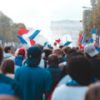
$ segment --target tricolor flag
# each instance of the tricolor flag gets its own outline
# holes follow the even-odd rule
[[[28,44],[30,46],[34,45],[36,41],[34,40],[40,32],[40,30],[34,30],[36,29],[28,30],[24,28],[20,28],[17,33],[17,36],[21,43],[24,44]]]
[[[61,46],[59,45],[64,46],[69,46],[72,42],[71,36],[69,35],[65,35],[61,38],[59,38],[55,40],[54,44],[58,45]]]
[[[85,38],[85,33],[81,33],[79,34],[78,43],[79,46],[82,50],[84,48]]]

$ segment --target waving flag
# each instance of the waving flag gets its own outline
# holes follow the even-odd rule
[[[21,36],[17,36],[17,37],[22,44],[27,44],[27,41]]]
[[[67,46],[71,44],[72,42],[71,41],[67,41],[64,45],[65,46]]]
[[[80,33],[79,35],[78,42],[79,47],[82,49],[84,48],[84,47],[83,43],[84,45],[85,34]]]
[[[36,43],[34,39],[36,38],[36,37],[40,32],[40,30],[28,30],[24,28],[20,28],[18,31],[17,36],[21,43],[24,44],[28,44],[30,46],[34,45]]]
[[[72,37],[71,36],[67,34],[68,35],[64,35],[61,40],[62,45],[67,46],[69,46],[72,42]]]
[[[17,33],[17,37],[22,44],[27,44],[27,42],[23,37],[23,35],[28,33],[29,31],[28,30],[24,28],[20,28]]]
[[[55,40],[55,42],[59,44],[61,41],[60,37],[59,39]]]
[[[34,34],[33,34],[28,38],[31,40],[33,39],[39,34],[40,30],[36,30],[35,29]],[[33,30],[32,32],[33,33]]]
[[[18,31],[18,36],[21,36],[28,33],[30,31],[24,28],[20,28]]]

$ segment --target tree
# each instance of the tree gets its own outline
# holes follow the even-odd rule
[[[91,0],[91,3],[92,7],[95,7],[97,2],[97,0]]]
[[[17,31],[20,27],[24,27],[26,26],[22,23],[15,24],[17,23],[15,23],[8,17],[1,12],[0,13],[0,40],[5,41],[3,42],[7,41],[11,42],[9,41],[17,41],[16,35]]]
[[[91,35],[90,31],[93,24],[92,18],[92,14],[91,10],[87,9],[88,10],[84,10],[83,16],[83,20],[84,32],[86,35],[86,39],[87,39],[91,37]]]

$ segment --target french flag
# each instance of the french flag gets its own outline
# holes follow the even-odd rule
[[[62,38],[61,39],[59,38],[55,40],[54,44],[58,44],[64,46],[69,46],[72,42],[70,38],[71,38],[71,37],[67,35],[68,36],[65,36]]]
[[[36,41],[34,40],[40,32],[40,30],[36,30],[32,29],[33,30],[28,30],[24,28],[20,28],[17,33],[17,36],[19,40],[22,44],[28,44],[30,46],[35,45]]]
[[[79,35],[78,42],[79,47],[82,49],[84,48],[84,47],[83,43],[84,45],[85,34],[80,33]]]

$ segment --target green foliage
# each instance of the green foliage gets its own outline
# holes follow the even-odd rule
[[[10,41],[8,42],[13,41],[17,41],[16,35],[17,33],[18,28],[21,27],[25,27],[25,25],[21,23],[17,24],[16,24],[8,17],[1,12],[0,13],[0,40],[6,41]]]

